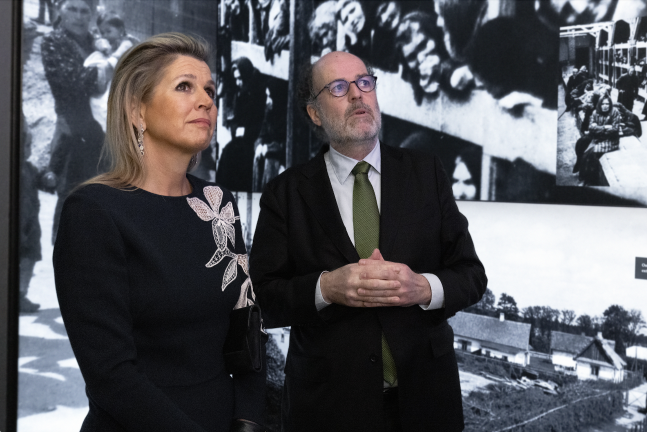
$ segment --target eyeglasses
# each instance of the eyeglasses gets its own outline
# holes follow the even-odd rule
[[[336,80],[324,86],[320,92],[312,99],[314,100],[327,88],[330,92],[333,97],[344,97],[348,92],[352,83],[355,83],[359,90],[365,93],[371,92],[375,89],[377,76],[367,75],[350,82],[343,79]]]

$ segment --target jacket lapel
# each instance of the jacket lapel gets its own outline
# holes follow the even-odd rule
[[[406,206],[410,185],[410,167],[407,159],[403,157],[403,153],[398,148],[390,147],[381,142],[381,203],[380,226],[380,249],[385,259],[388,260],[387,256],[391,251],[398,232],[401,217],[407,210]]]
[[[317,156],[303,166],[301,170],[305,178],[299,185],[298,190],[310,210],[330,239],[350,263],[359,261],[359,257],[349,237],[340,215],[325,164],[323,155],[327,150],[327,146],[324,146]]]

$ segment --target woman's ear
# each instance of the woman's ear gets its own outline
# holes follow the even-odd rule
[[[318,112],[315,107],[311,104],[308,104],[306,108],[308,114],[314,124],[318,126],[321,126],[321,121]]]
[[[137,103],[136,104],[134,100],[131,104],[131,108],[130,110],[131,114],[130,118],[131,122],[136,128],[138,130],[143,127],[144,131],[146,129],[145,118],[146,105],[143,103]]]

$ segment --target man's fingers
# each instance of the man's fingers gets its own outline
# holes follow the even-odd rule
[[[380,251],[376,248],[373,252],[369,259],[376,260],[384,261],[384,259],[382,256]]]
[[[392,290],[400,288],[402,282],[395,280],[371,279],[361,279],[355,287],[357,290],[362,289],[370,291],[377,290],[381,290],[385,289]]]
[[[390,280],[394,280],[398,279],[399,274],[395,270],[396,267],[389,264],[381,264],[379,265],[366,265],[360,268],[359,279],[364,280],[373,279]],[[374,263],[378,263],[378,261],[373,261]]]
[[[396,306],[400,300],[399,297],[390,297],[386,298],[369,298],[363,302],[364,307],[385,307]]]
[[[382,289],[365,289],[361,288],[357,290],[357,294],[359,298],[365,301],[365,297],[381,297],[379,298],[387,297],[391,297],[395,296],[397,291],[399,287],[398,288]]]
[[[365,265],[370,264],[373,262],[386,262],[383,257],[380,251],[376,247],[369,258],[361,259],[359,260],[358,264],[361,265]]]

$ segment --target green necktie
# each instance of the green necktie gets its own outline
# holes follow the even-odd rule
[[[364,161],[357,163],[352,172],[355,177],[353,192],[353,226],[354,230],[355,246],[360,258],[369,258],[374,250],[379,247],[379,237],[380,215],[374,191],[372,186],[368,178],[368,173],[371,165]],[[385,381],[392,385],[394,384],[397,378],[396,366],[391,352],[383,333],[382,335],[382,346],[383,376]]]

